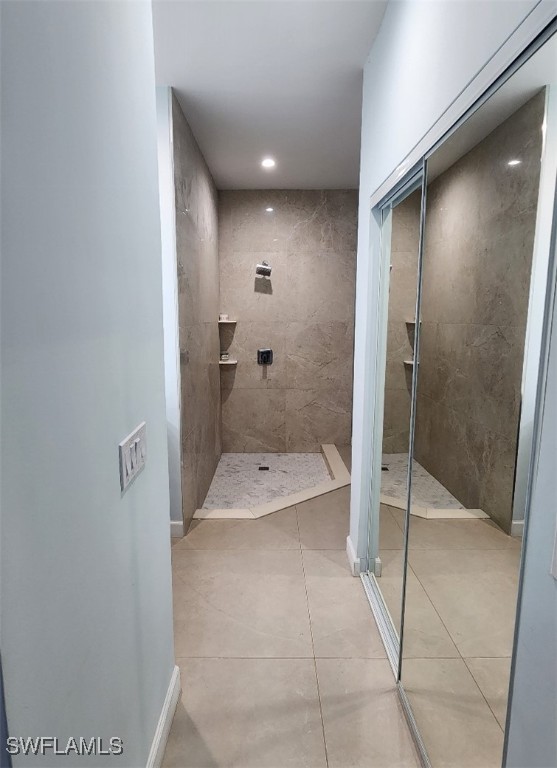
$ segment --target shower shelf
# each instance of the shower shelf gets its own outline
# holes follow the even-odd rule
[[[222,366],[230,366],[237,365],[238,361],[236,360],[219,360],[219,365]]]
[[[238,322],[235,320],[218,320],[218,324],[221,325],[226,325],[235,324]]]
[[[404,360],[403,362],[405,366],[412,367],[414,367],[415,363],[415,361],[413,360]]]
[[[405,323],[408,325],[416,325],[416,320],[405,320]],[[421,320],[420,323],[421,325]]]

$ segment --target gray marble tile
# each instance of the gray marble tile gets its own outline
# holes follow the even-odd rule
[[[249,508],[317,485],[330,479],[329,473],[321,453],[223,453],[221,457],[208,492],[203,504],[203,509]],[[270,469],[261,471],[260,466],[268,467]]]
[[[227,191],[219,193],[220,310],[238,321],[236,328],[221,329],[221,343],[239,363],[235,369],[221,369],[221,382],[223,393],[223,428],[229,437],[224,450],[318,451],[323,442],[349,443],[351,402],[353,355],[353,338],[357,228],[357,193],[353,190],[254,190],[248,191]],[[261,368],[255,362],[256,349],[270,345],[276,355],[272,366]],[[273,267],[270,281],[255,281],[255,264],[266,259]],[[236,395],[236,389],[282,390],[284,408],[279,395],[255,395],[255,404],[249,395]],[[308,399],[301,390],[313,393],[324,391],[330,394]],[[283,411],[288,425],[283,428],[279,421]],[[278,402],[278,413],[271,417],[264,413],[274,410]],[[336,402],[332,403],[332,394],[339,391]],[[260,434],[263,421],[267,435]],[[242,441],[241,429],[249,436]]]
[[[412,465],[412,503],[417,506],[445,509],[462,509],[463,505],[437,480],[424,469],[415,459]],[[381,465],[387,469],[381,473],[381,494],[399,499],[406,499],[407,489],[408,454],[403,452],[396,454],[383,454]]]
[[[510,221],[519,212],[536,206],[537,202],[542,144],[542,125],[544,117],[544,90],[542,90],[496,129],[479,145],[473,151],[477,159],[481,183],[478,189],[479,217],[480,224],[490,226],[495,222]],[[522,164],[512,167],[507,166],[507,160],[518,157]]]
[[[246,389],[234,388],[222,392],[222,421],[223,451],[228,453],[235,452],[286,452],[286,391],[277,389]],[[303,448],[300,450],[318,451],[319,447],[312,446],[308,449]]]
[[[269,254],[271,262],[271,254],[278,251],[285,251],[288,246],[293,228],[297,219],[297,212],[289,201],[296,192],[288,190],[233,190],[235,191],[219,191],[219,232],[221,243],[228,250],[246,253],[263,252]],[[270,212],[265,209],[270,207],[274,209]]]
[[[221,385],[223,390],[242,388],[248,389],[285,388],[287,384],[287,361],[285,331],[285,324],[281,322],[262,322],[240,321],[235,325],[221,327],[221,349],[228,352],[231,358],[238,361],[238,366],[221,368]],[[257,352],[258,348],[271,348],[273,352],[273,364],[268,366],[262,366],[257,363]]]
[[[544,96],[540,93],[495,129],[487,137],[429,185],[423,269],[422,326],[416,437],[416,459],[467,507],[480,507],[508,531],[511,525],[513,481],[521,390],[524,343],[539,179]],[[522,163],[509,168],[508,160],[517,157]]]
[[[207,433],[211,427],[204,424],[195,427],[186,438],[182,439],[182,500],[183,514],[186,531],[194,513],[201,505],[206,495],[219,460],[218,452],[211,438]],[[212,429],[217,429],[215,424]]]
[[[536,206],[534,206],[501,216],[501,222],[492,221],[487,229],[481,231],[478,246],[478,257],[482,267],[475,272],[474,293],[476,322],[494,325],[513,325],[524,329],[526,322],[534,241],[536,213]]]
[[[337,443],[336,447],[345,465],[349,472],[351,472],[352,460],[352,447],[350,444],[342,445]]]
[[[512,510],[514,487],[514,474],[516,459],[516,439],[509,439],[493,433],[487,433],[486,448],[482,470],[482,485],[480,491],[480,508],[484,509],[490,516],[506,533],[510,533],[512,516]]]
[[[274,252],[271,257],[267,252],[229,250],[221,237],[220,252],[220,312],[228,313],[230,317],[242,322],[284,322],[290,319],[291,299],[290,301],[291,288],[288,282],[286,253],[281,251]],[[270,278],[256,276],[256,265],[266,260],[273,269]]]
[[[386,375],[385,388],[390,390],[395,389],[401,389],[409,393],[411,389],[412,375],[412,368],[404,365],[405,360],[413,359],[414,353],[414,326],[402,321],[394,321],[389,318],[387,333],[386,368]]]
[[[314,249],[336,251],[339,246],[355,250],[357,242],[357,190],[243,190],[239,191],[223,191],[219,193],[219,224],[222,238],[235,249],[245,251],[267,251],[282,250],[285,246],[304,249],[309,245]],[[272,212],[266,211],[269,207],[273,208]]]
[[[392,268],[390,273],[389,290],[389,321],[396,322],[403,322],[415,318],[417,294],[418,244],[418,236],[411,251],[402,251],[391,250],[391,260]],[[397,222],[393,221],[393,233]]]
[[[286,358],[287,386],[292,389],[331,390],[343,389],[350,390],[352,386],[352,366],[346,362],[351,360],[353,345],[353,323],[341,322],[327,322],[314,324],[297,322],[286,325]]]
[[[468,508],[481,508],[509,533],[512,514],[512,500],[516,451],[516,439],[497,434],[477,422],[461,419],[458,411],[449,409],[443,404],[423,398],[419,398],[417,414],[416,443],[415,458]],[[460,447],[457,452],[453,446]]]
[[[352,394],[351,390],[340,390],[334,391],[312,390],[286,390],[286,408],[285,419],[287,451],[319,451],[321,444],[341,444],[349,442],[351,437],[351,406]]]
[[[409,431],[410,425],[411,395],[406,389],[389,389],[385,388],[384,411],[383,440],[383,452],[387,454],[395,454],[407,452],[409,448],[410,435]]]
[[[291,226],[288,244],[291,251],[317,250],[322,253],[326,251],[335,251],[347,249],[355,252],[357,245],[357,192],[353,190],[305,190],[303,191],[289,191],[286,196],[286,210],[290,217]]]
[[[458,412],[462,419],[472,421],[508,437],[516,437],[518,426],[518,408],[523,355],[524,329],[511,326],[448,324],[436,324],[425,323],[422,327],[420,362],[419,395],[424,394]]]
[[[354,323],[356,251],[343,251],[335,252],[315,250],[311,251],[289,250],[287,258],[287,278],[289,290],[288,313],[290,320],[318,323],[336,321]]]
[[[181,385],[181,396],[183,405],[181,409],[182,435],[186,436],[195,427],[202,424],[208,424],[212,417],[220,412],[220,377],[218,361],[219,357],[219,346],[217,324],[213,322],[193,325],[187,328],[182,338],[180,357]]]
[[[198,466],[198,445],[196,432],[191,432],[186,438],[182,438],[181,463],[182,512],[185,531],[190,523],[197,508],[198,484],[197,480]]]
[[[415,256],[417,269],[417,258],[419,242],[419,233],[421,202],[421,190],[416,190],[393,209],[392,222],[391,249],[395,252],[412,252]]]
[[[484,448],[484,435],[478,433],[473,423],[463,420],[458,413],[437,402],[420,395],[417,408],[415,451],[416,460],[468,509],[480,508],[480,489],[479,476]]]
[[[174,170],[176,212],[176,244],[177,250],[181,409],[180,439],[182,450],[181,464],[182,480],[183,514],[186,527],[207,491],[221,451],[221,426],[220,379],[218,364],[220,346],[216,321],[218,314],[219,269],[217,227],[217,194],[209,171],[175,96],[173,96],[173,122]]]
[[[404,364],[404,360],[411,360],[414,356],[414,326],[409,322],[415,318],[416,309],[421,191],[417,190],[393,209],[391,244],[386,359],[384,403],[383,452],[398,453],[408,449],[411,393],[413,368]]]

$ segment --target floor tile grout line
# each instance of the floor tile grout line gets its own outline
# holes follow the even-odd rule
[[[500,728],[504,735],[504,729],[501,725],[495,713],[477,680],[472,670],[467,663],[466,657],[461,656],[462,659],[468,671],[485,701],[493,716],[497,724]],[[467,657],[470,658],[480,658],[478,657]],[[508,703],[508,695],[507,697],[507,705]]]
[[[321,722],[322,727],[323,743],[325,752],[326,766],[329,767],[329,762],[323,714],[323,710],[321,698],[317,665],[315,654],[315,648],[311,618],[311,614],[307,584],[307,580],[304,561],[304,550],[302,550],[299,524],[298,509],[295,504],[296,514],[296,519],[298,527],[298,534],[300,541],[300,552],[302,563],[302,567],[307,608],[313,656],[314,669]]]
[[[480,694],[484,700],[498,727],[501,728],[499,721],[472,672],[466,663],[466,659],[463,655],[449,630],[438,611],[426,588],[408,562],[408,565],[420,585],[438,617],[442,625],[447,633],[459,655],[459,657],[451,657],[454,658],[460,658],[473,680]],[[402,669],[404,668],[404,654],[403,656]],[[434,661],[437,658],[446,658],[444,657],[433,657]],[[420,659],[424,657],[416,657]]]
[[[458,653],[460,658],[463,659],[463,657],[451,633],[443,620],[440,615],[438,610],[433,601],[426,588],[414,570],[409,561],[407,566],[411,571],[414,576],[421,587],[426,597],[433,609],[443,627]]]

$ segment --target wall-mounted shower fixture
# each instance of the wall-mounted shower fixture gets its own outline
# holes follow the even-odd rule
[[[262,349],[257,349],[257,363],[260,365],[271,365],[273,362],[273,353],[272,349],[266,348]]]
[[[260,264],[256,264],[256,276],[268,277],[272,276],[271,275],[272,267],[265,261]]]

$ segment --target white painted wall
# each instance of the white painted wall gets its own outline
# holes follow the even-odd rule
[[[160,225],[157,170],[157,142],[151,9],[149,2],[3,2],[1,6],[2,255],[1,338],[2,549],[1,644],[10,732],[16,736],[121,736],[125,755],[117,758],[80,758],[80,765],[145,766],[173,668],[168,482],[164,388]],[[147,465],[123,498],[119,487],[118,442],[143,420],[147,423]],[[40,766],[60,766],[60,757],[40,758]]]
[[[164,348],[165,387],[167,438],[169,472],[170,518],[173,523],[173,533],[183,535],[182,497],[181,482],[180,362],[179,357],[178,280],[176,242],[176,213],[173,153],[172,96],[171,88],[167,86],[157,86],[156,93],[160,202],[161,216],[162,272],[163,304]]]
[[[388,5],[384,20],[365,67],[364,71],[356,306],[351,520],[348,550],[354,557],[356,571],[367,552],[367,521],[369,509],[369,468],[371,452],[369,403],[373,396],[373,369],[376,340],[376,308],[370,298],[377,293],[378,267],[378,229],[370,217],[370,197],[409,155],[408,167],[462,114],[549,20],[555,8],[554,0],[488,0],[472,3],[467,0],[432,2],[425,0],[400,0]],[[511,40],[506,41],[527,16],[527,21]]]

